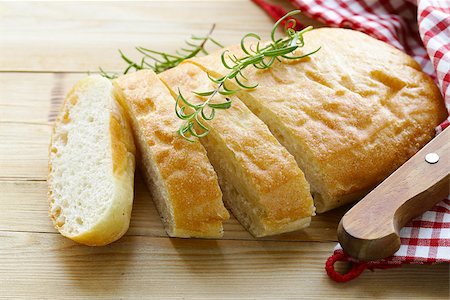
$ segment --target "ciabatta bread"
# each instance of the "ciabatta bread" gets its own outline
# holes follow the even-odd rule
[[[167,233],[174,237],[195,237],[206,238],[221,237],[223,233],[222,222],[228,219],[229,215],[222,202],[222,194],[219,187],[217,176],[206,155],[206,151],[198,141],[192,143],[179,136],[177,131],[182,121],[175,116],[175,101],[168,90],[155,73],[149,70],[144,70],[118,78],[115,83],[120,91],[120,98],[130,117],[137,146],[142,170],[150,191],[165,225]]]
[[[125,118],[121,106],[114,100],[112,83],[107,79],[100,76],[90,76],[83,79],[76,84],[66,98],[63,108],[54,125],[49,152],[49,174],[48,178],[49,190],[50,214],[55,226],[61,234],[77,242],[93,246],[106,245],[120,238],[128,230],[132,207],[135,164],[135,150],[130,129]]]
[[[418,64],[409,56],[389,45],[357,31],[331,28],[320,28],[304,34],[305,46],[295,54],[306,53],[321,47],[317,53],[304,59],[276,62],[268,71],[249,67],[242,72],[253,83],[259,84],[255,90],[241,92],[238,97],[257,115],[265,122],[276,137],[295,157],[311,186],[318,212],[323,212],[359,199],[379,183],[428,142],[434,135],[434,128],[448,116],[440,92],[431,78],[422,72]],[[212,55],[191,60],[214,76],[221,77],[227,73],[220,60],[220,52]],[[229,49],[238,56],[242,55],[238,45]]]
[[[297,165],[294,158],[273,136],[265,124],[259,119],[236,97],[231,96],[232,108],[218,111],[214,119],[206,123],[210,130],[209,134],[199,140],[205,146],[209,158],[219,176],[219,180],[224,196],[224,201],[236,217],[254,236],[259,237],[294,231],[308,226],[314,211],[313,203],[308,184],[305,179],[304,175]],[[190,103],[201,103],[207,97],[197,97],[191,91],[208,91],[214,89],[215,85],[208,78],[205,72],[193,64],[182,64],[159,75],[171,90],[174,97],[178,96],[178,89]],[[213,99],[219,103],[226,101],[224,96],[217,94]]]

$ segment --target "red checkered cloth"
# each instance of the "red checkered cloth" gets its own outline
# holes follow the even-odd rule
[[[450,0],[295,0],[288,0],[295,6],[302,10],[303,14],[332,27],[343,27],[361,31],[373,37],[390,44],[412,56],[422,67],[424,72],[432,76],[439,86],[447,107],[450,112]],[[442,262],[450,262],[450,199],[445,199],[431,210],[411,222],[400,231],[401,241],[401,247],[393,256],[380,260],[368,262],[361,262],[346,255],[338,243],[333,254],[327,261],[326,266],[327,273],[334,281],[345,282],[357,277],[366,269],[389,268],[406,264],[428,264]],[[263,0],[252,0],[266,11],[276,21],[286,13],[283,9],[276,5],[269,4]],[[353,264],[348,274],[340,274],[333,269],[335,261],[348,261]],[[439,133],[450,124],[448,118],[435,130]]]

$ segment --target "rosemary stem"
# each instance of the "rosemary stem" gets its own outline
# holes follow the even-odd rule
[[[193,92],[199,96],[209,96],[203,103],[197,105],[189,102],[184,98],[180,92],[175,107],[176,116],[185,121],[180,127],[179,134],[189,141],[194,141],[186,136],[185,133],[190,133],[192,137],[200,138],[208,134],[209,128],[202,122],[214,119],[215,113],[215,109],[227,109],[231,107],[231,101],[228,97],[224,103],[212,103],[212,99],[218,94],[225,95],[231,95],[239,90],[230,90],[225,85],[226,81],[230,80],[234,80],[238,86],[244,89],[252,89],[257,87],[257,84],[251,85],[246,85],[240,80],[247,79],[242,72],[245,68],[252,66],[258,69],[268,69],[277,61],[282,62],[282,58],[291,60],[298,59],[311,55],[318,51],[320,48],[308,53],[296,56],[293,53],[299,48],[304,46],[303,34],[313,28],[310,26],[298,31],[294,30],[296,23],[295,19],[290,19],[285,26],[285,32],[286,36],[282,38],[275,38],[276,30],[283,20],[301,11],[292,11],[287,14],[276,22],[271,32],[271,41],[266,45],[260,48],[261,37],[253,33],[246,34],[241,40],[240,46],[244,53],[243,57],[238,58],[232,53],[227,54],[228,50],[224,51],[221,56],[222,65],[229,70],[228,74],[220,78],[213,78],[208,73],[208,77],[216,86],[212,91],[202,92]],[[256,49],[253,49],[254,44],[246,47],[245,42],[247,38],[252,38],[256,39]],[[211,113],[208,117],[204,112],[205,107],[211,108]],[[185,106],[191,107],[195,111],[185,113]],[[178,104],[181,99],[184,103],[183,107],[178,108]],[[203,133],[196,133],[195,127],[202,129]],[[202,46],[206,40],[201,43]]]

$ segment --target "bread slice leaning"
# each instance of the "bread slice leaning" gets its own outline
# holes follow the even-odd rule
[[[255,236],[260,237],[293,231],[309,226],[314,210],[313,202],[307,182],[302,171],[298,167],[294,158],[275,138],[264,123],[255,116],[237,97],[231,96],[232,105],[229,109],[217,111],[215,118],[207,123],[210,130],[209,134],[199,140],[205,146],[208,156],[218,175],[225,202],[239,221],[245,227]],[[201,103],[207,97],[197,97],[191,91],[205,92],[214,89],[215,85],[208,79],[207,74],[195,65],[186,63],[178,66],[159,75],[176,97],[179,89],[190,103]],[[224,96],[217,94],[213,99],[219,103],[226,101]]]
[[[140,165],[153,199],[163,220],[168,235],[174,237],[195,237],[206,238],[221,237],[223,233],[222,221],[229,219],[229,215],[222,202],[222,194],[219,187],[217,176],[206,155],[206,151],[198,141],[192,143],[179,136],[177,131],[182,121],[175,114],[175,101],[168,90],[158,78],[155,73],[149,70],[144,70],[118,78],[115,82],[120,92],[120,98],[129,115],[138,148]]]
[[[132,207],[135,164],[135,149],[130,129],[121,106],[115,101],[112,83],[107,79],[97,75],[87,77],[79,81],[68,94],[61,111],[54,124],[49,151],[49,174],[48,178],[50,209],[50,214],[55,226],[61,234],[77,242],[92,246],[106,245],[120,238],[128,230]]]

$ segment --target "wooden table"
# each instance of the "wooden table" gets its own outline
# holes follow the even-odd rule
[[[117,53],[118,47],[133,56],[133,46],[140,45],[168,51],[176,50],[191,33],[201,35],[208,31],[212,23],[217,23],[216,38],[226,44],[236,43],[244,33],[251,31],[267,36],[273,22],[252,2],[239,0],[206,2],[90,3],[0,3],[0,298],[79,298],[83,297],[124,298],[278,298],[375,298],[446,299],[449,294],[449,265],[407,266],[397,269],[366,272],[358,279],[346,284],[333,283],[325,274],[324,264],[336,243],[336,226],[346,208],[315,217],[310,228],[303,231],[258,240],[251,237],[234,218],[225,224],[225,237],[220,240],[176,239],[167,237],[148,193],[138,174],[136,181],[136,194],[131,226],[126,236],[109,246],[94,248],[79,245],[59,235],[52,226],[47,211],[46,185],[47,165],[47,149],[51,124],[63,98],[75,81],[101,66],[109,70],[124,70]]]

